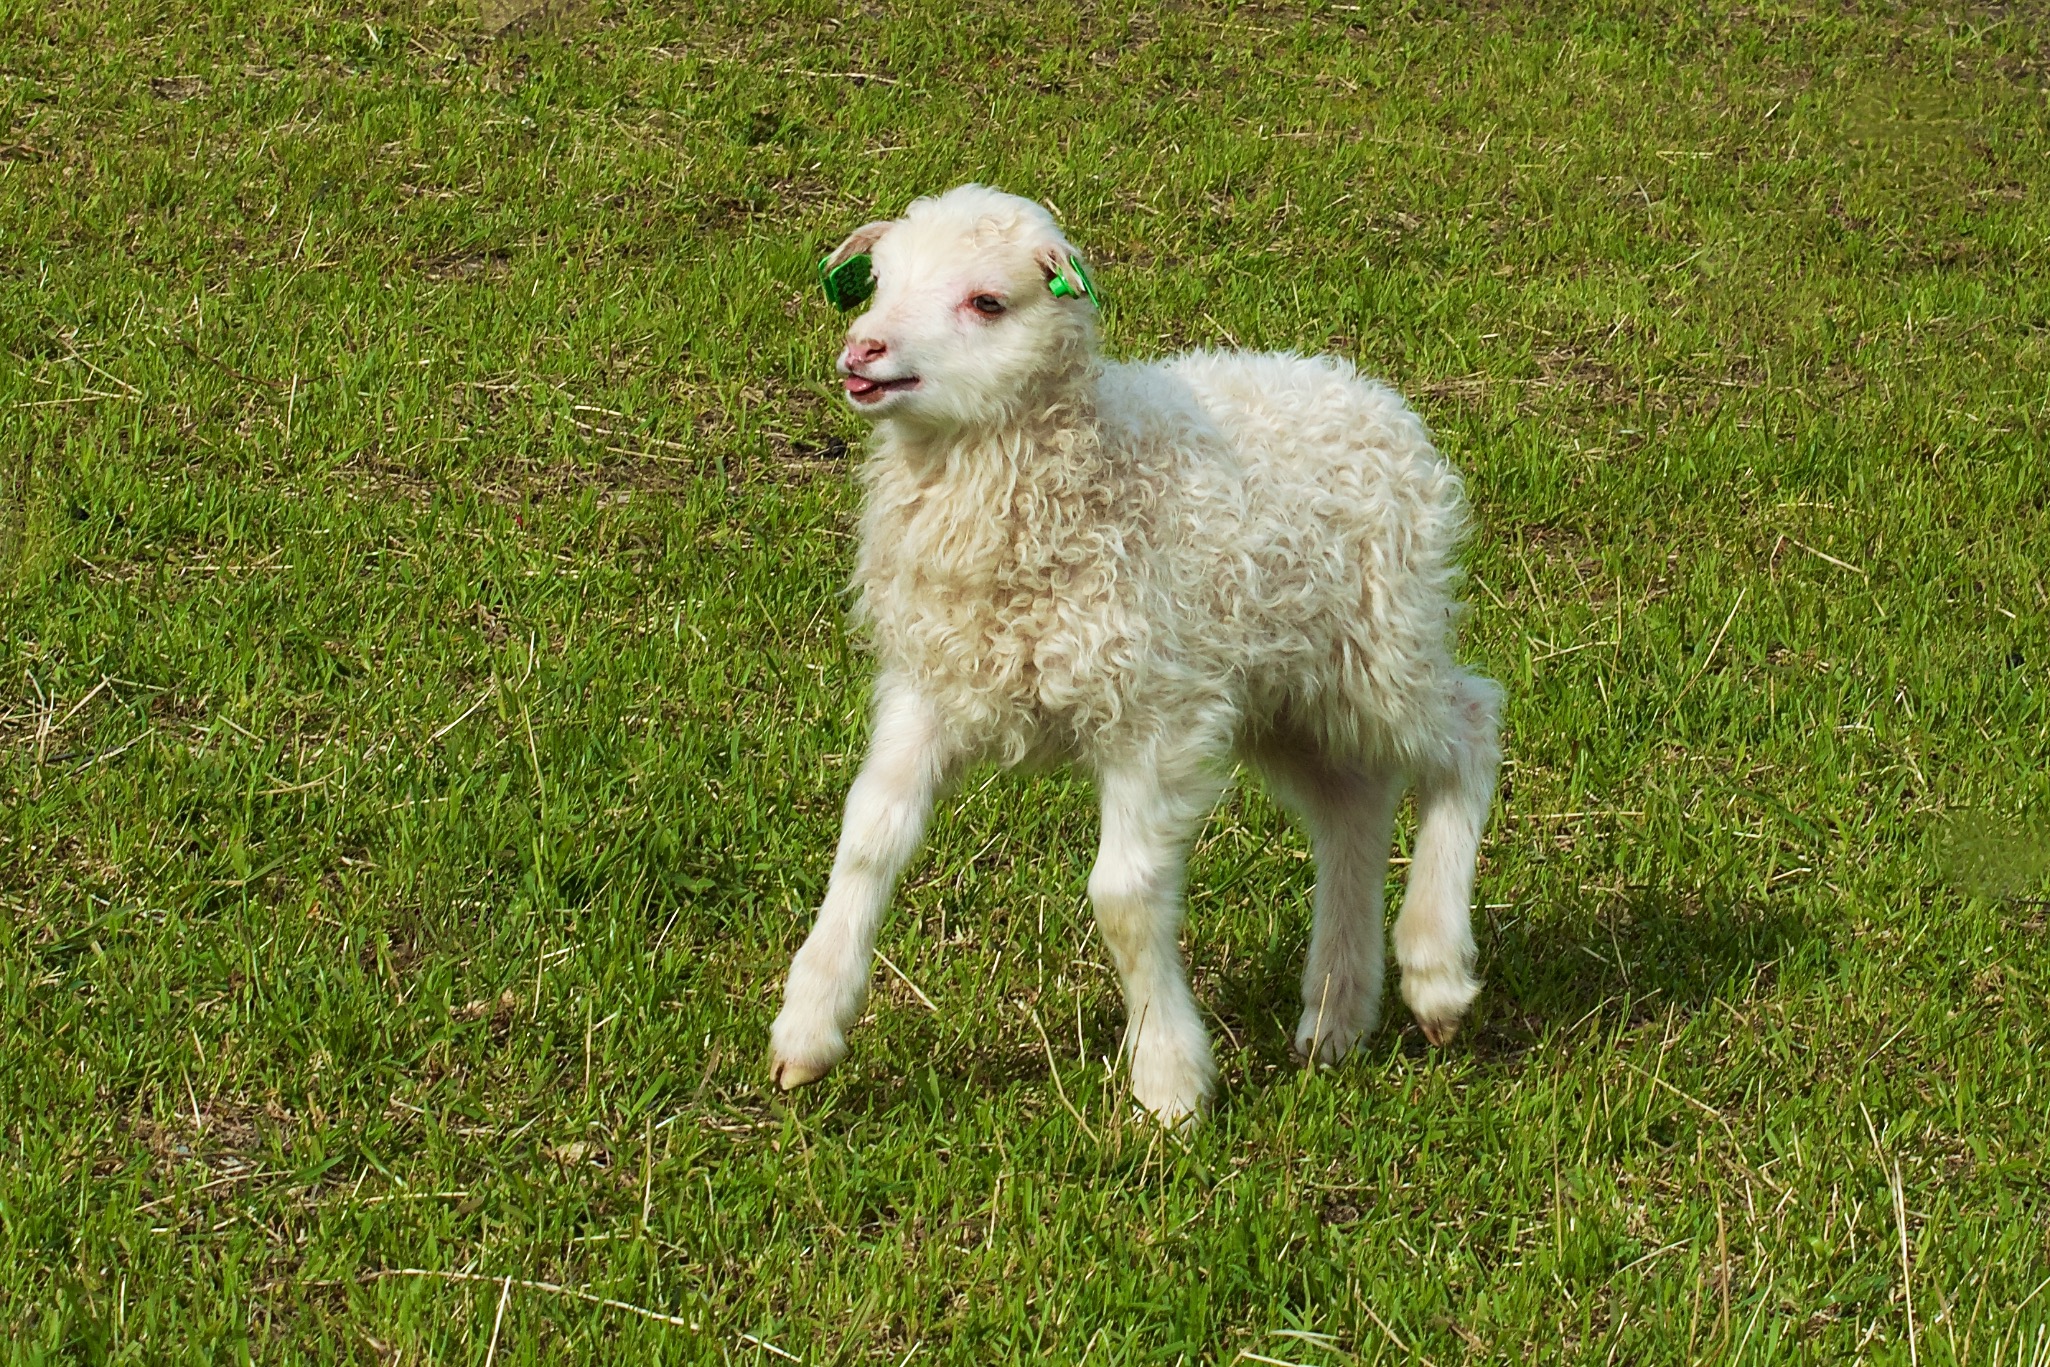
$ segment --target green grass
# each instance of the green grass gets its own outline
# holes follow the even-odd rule
[[[717,1362],[1814,1362],[2040,1364],[2050,1359],[2045,849],[2050,847],[2050,27],[2031,7],[1330,5],[1200,8],[756,4],[669,14],[618,3],[493,43],[455,6],[0,1],[0,1318],[8,1361]],[[784,967],[816,904],[863,724],[865,667],[843,624],[858,430],[825,383],[838,323],[807,283],[814,252],[853,225],[971,177],[1049,198],[1097,265],[1119,354],[1219,343],[1340,351],[1409,393],[1469,477],[1477,508],[1467,657],[1509,685],[1507,781],[1483,856],[1478,1016],[1453,1050],[1429,1052],[1400,1008],[1358,1061],[1310,1075],[1286,1058],[1310,877],[1303,841],[1256,790],[1226,799],[1194,858],[1189,948],[1224,1070],[1215,1122],[1185,1148],[1129,1122],[1112,1072],[1120,1003],[1081,896],[1094,819],[1080,779],[975,780],[943,812],[881,945],[939,1013],[887,970],[844,1068],[788,1100],[764,1088],[764,1042]]]

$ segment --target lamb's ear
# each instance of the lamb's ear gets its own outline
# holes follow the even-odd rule
[[[880,238],[895,225],[893,221],[878,221],[865,224],[848,235],[820,264],[821,271],[831,271],[853,256],[869,252]]]
[[[873,246],[894,224],[888,222],[871,222],[858,229],[817,264],[816,273],[819,284],[829,302],[844,313],[867,301],[874,292],[874,282],[869,254]]]
[[[1057,241],[1041,247],[1035,254],[1047,282],[1049,292],[1057,298],[1086,299],[1093,305],[1101,309],[1101,300],[1078,252],[1065,242]]]

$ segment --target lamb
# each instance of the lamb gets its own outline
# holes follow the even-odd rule
[[[969,184],[857,229],[820,266],[830,294],[870,257],[874,303],[852,321],[837,366],[849,402],[873,424],[855,580],[857,615],[877,658],[871,748],[849,794],[830,880],[815,926],[793,960],[771,1041],[773,1079],[785,1090],[819,1079],[840,1061],[867,994],[877,923],[941,793],[974,763],[1081,765],[1100,790],[1101,843],[1086,886],[1126,995],[1125,1058],[1133,1099],[1170,1127],[1195,1123],[1214,1089],[1215,1063],[1180,954],[1181,889],[1188,846],[1239,763],[1258,773],[1307,826],[1318,880],[1295,1050],[1312,1064],[1340,1060],[1378,1024],[1384,963],[1383,896],[1396,803],[1413,783],[1419,820],[1407,897],[1393,933],[1404,999],[1432,1044],[1449,1042],[1478,990],[1469,912],[1476,858],[1499,770],[1499,687],[1454,663],[1459,549],[1469,522],[1462,480],[1400,397],[1337,358],[1202,350],[1143,365],[1103,360],[1097,347],[1095,294],[1077,251],[1043,207]]]

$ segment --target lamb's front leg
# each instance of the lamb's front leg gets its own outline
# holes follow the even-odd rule
[[[1197,1115],[1209,1097],[1216,1071],[1210,1045],[1189,986],[1178,939],[1182,915],[1181,891],[1187,846],[1222,786],[1207,764],[1189,762],[1158,766],[1147,764],[1108,768],[1099,775],[1102,822],[1100,851],[1089,880],[1089,891],[1100,928],[1122,979],[1127,1008],[1126,1047],[1135,1099],[1163,1122],[1174,1126]]]
[[[791,964],[784,1005],[771,1030],[772,1073],[777,1085],[788,1090],[821,1078],[846,1055],[846,1032],[858,1019],[868,991],[876,928],[899,875],[919,846],[931,808],[951,759],[930,705],[910,688],[885,681],[880,688],[871,750],[848,795],[836,859],[817,922]]]

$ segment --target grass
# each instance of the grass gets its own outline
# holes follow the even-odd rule
[[[1744,1362],[2050,1362],[2046,865],[2050,863],[2050,32],[2028,6],[1323,5],[988,7],[606,4],[489,39],[453,5],[0,2],[0,1318],[8,1361]],[[807,283],[810,260],[849,226],[971,177],[1047,197],[1098,265],[1120,354],[1220,343],[1340,351],[1409,392],[1472,482],[1470,660],[1509,684],[1509,771],[1481,870],[1484,997],[1457,1047],[1430,1052],[1399,1007],[1360,1059],[1305,1074],[1285,1054],[1310,876],[1302,840],[1256,790],[1224,801],[1194,858],[1189,948],[1225,1074],[1215,1122],[1186,1148],[1129,1123],[1111,1070],[1120,1006],[1081,896],[1094,819],[1082,780],[975,781],[946,809],[885,933],[873,1009],[840,1073],[787,1100],[764,1088],[763,1047],[783,968],[815,905],[864,720],[864,664],[842,625],[858,432],[825,383],[837,323]]]

